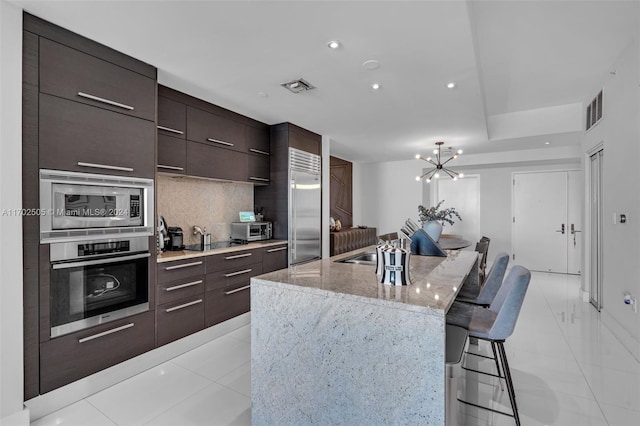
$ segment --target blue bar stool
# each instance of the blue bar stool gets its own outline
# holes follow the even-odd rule
[[[456,297],[456,301],[478,305],[485,307],[489,307],[493,301],[498,291],[502,284],[509,260],[509,254],[502,252],[497,255],[484,283],[480,286],[470,285],[464,285]]]
[[[447,314],[447,324],[461,326],[469,330],[469,337],[490,342],[495,356],[499,379],[504,378],[506,383],[513,414],[482,406],[459,399],[463,403],[513,417],[517,426],[520,426],[520,422],[513,383],[504,346],[505,340],[513,333],[531,277],[529,270],[516,264],[511,270],[505,279],[496,296],[488,309],[477,306],[462,303],[454,304]],[[499,373],[501,365],[503,374]]]

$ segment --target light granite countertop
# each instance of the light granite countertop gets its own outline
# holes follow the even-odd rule
[[[400,309],[426,313],[443,317],[449,308],[463,283],[478,284],[477,269],[473,267],[478,258],[478,253],[467,251],[450,251],[448,258],[440,257],[412,255],[410,259],[410,269],[411,285],[395,286],[381,284],[375,272],[375,265],[344,263],[338,261],[366,252],[375,252],[375,245],[325,259],[291,267],[286,269],[254,277],[251,281],[258,281],[262,284],[287,287],[296,286],[296,290],[326,295],[330,293],[334,296],[357,299],[361,302],[378,304]]]
[[[286,244],[287,240],[276,240],[275,239],[262,241],[250,242],[247,244],[203,251],[191,251],[187,250],[175,251],[167,251],[157,256],[157,263],[187,259],[218,254],[229,253],[239,251],[262,248],[272,246]]]

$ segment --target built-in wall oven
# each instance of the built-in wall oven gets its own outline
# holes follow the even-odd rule
[[[148,237],[130,237],[126,238],[55,243],[50,245],[50,276],[49,291],[51,331],[51,338],[128,316],[147,311],[149,307],[149,295],[148,291],[150,251]]]
[[[149,179],[40,169],[40,242],[51,243],[63,241],[75,241],[90,238],[107,238],[126,235],[139,236],[150,236],[154,234],[154,219],[153,180]]]

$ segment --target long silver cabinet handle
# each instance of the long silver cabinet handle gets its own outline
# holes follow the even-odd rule
[[[81,162],[77,162],[77,165],[83,167],[89,167],[107,169],[111,170],[126,171],[131,172],[135,170],[133,168],[117,166],[100,164],[95,163]]]
[[[89,94],[82,92],[78,92],[78,96],[96,101],[128,110],[134,110],[134,107],[114,101]]]
[[[250,180],[252,180],[268,182],[271,180],[269,179],[257,177],[249,177]]]
[[[203,280],[198,280],[196,281],[195,281],[183,284],[165,288],[165,291],[169,292],[172,291],[188,287],[196,285],[203,283]]]
[[[250,148],[249,151],[260,154],[268,156],[270,156],[270,153],[265,151],[260,150],[252,148]]]
[[[270,252],[275,252],[285,250],[289,247],[284,246],[286,247],[283,247],[272,249],[267,250],[267,252],[272,253]]]
[[[150,257],[150,253],[143,253],[139,254],[117,257],[102,259],[90,260],[74,262],[64,263],[57,263],[52,265],[52,269],[57,270],[61,269],[65,269],[88,266],[95,265],[111,263],[127,261],[139,259],[146,258]]]
[[[172,166],[158,164],[157,167],[160,168],[168,169],[173,170],[184,171],[184,167]]]
[[[248,289],[252,286],[250,285],[246,285],[248,286],[241,287],[233,290],[227,291],[224,292],[225,295],[229,295],[234,293]]]
[[[233,256],[225,257],[225,260],[230,260],[247,257],[252,255],[252,253],[244,253],[246,254],[237,255]]]
[[[102,337],[121,331],[125,330],[134,326],[134,323],[130,323],[122,326],[111,329],[100,333],[83,338],[78,340],[79,343],[83,343]]]
[[[207,138],[207,142],[208,141],[220,144],[227,146],[234,146],[234,143],[232,143],[215,139],[211,138]]]
[[[200,261],[196,261],[198,262],[193,262],[184,264],[165,267],[166,272],[167,271],[185,268],[195,266],[200,265],[204,262]]]
[[[231,277],[248,273],[252,271],[252,269],[246,269],[244,270],[232,273],[226,274],[223,276],[227,277]]]
[[[178,310],[191,306],[201,303],[202,303],[203,299],[199,299],[197,300],[180,305],[170,308],[164,310],[168,313]]]
[[[177,134],[183,135],[184,133],[184,131],[179,130],[163,126],[157,125],[157,129],[166,131]]]

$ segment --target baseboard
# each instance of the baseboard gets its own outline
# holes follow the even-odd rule
[[[610,314],[605,309],[601,309],[601,318],[602,322],[616,337],[638,362],[640,362],[640,342],[632,335]]]
[[[11,415],[4,417],[0,419],[0,425],[5,426],[29,426],[30,422],[30,410],[25,406],[24,409]]]
[[[52,391],[29,400],[25,402],[32,422],[62,408],[79,401],[89,396],[154,367],[211,341],[234,330],[250,323],[250,312],[241,315],[148,352]],[[4,419],[1,424],[5,426]]]

